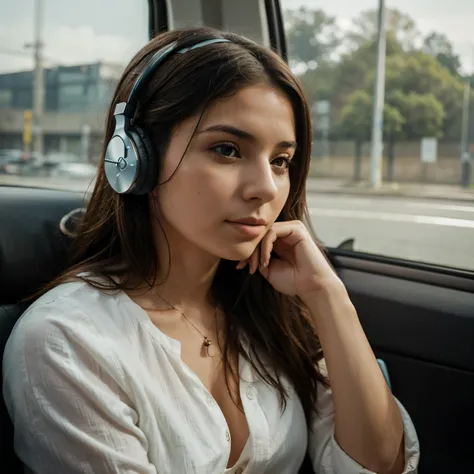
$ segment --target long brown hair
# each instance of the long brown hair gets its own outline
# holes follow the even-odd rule
[[[145,284],[151,288],[155,283],[158,263],[151,223],[149,196],[114,193],[105,176],[104,167],[105,148],[114,130],[114,108],[117,103],[126,101],[136,78],[156,51],[175,41],[184,47],[214,37],[225,37],[232,42],[214,44],[179,55],[172,55],[161,66],[142,93],[133,121],[152,137],[159,168],[173,129],[185,119],[200,113],[214,100],[234,94],[240,88],[265,81],[284,92],[293,106],[298,147],[290,173],[290,194],[278,220],[303,220],[307,215],[305,196],[305,182],[310,164],[312,131],[309,109],[300,86],[287,65],[278,55],[238,35],[207,28],[193,28],[167,32],[152,39],[130,62],[117,85],[108,114],[104,148],[101,156],[96,183],[73,245],[73,255],[68,269],[44,288],[43,292],[73,278],[80,278],[102,291],[132,291]],[[223,358],[226,381],[233,371],[231,361],[236,354],[242,354],[265,381],[278,391],[284,407],[288,394],[280,377],[283,373],[289,379],[301,401],[308,421],[316,410],[317,388],[319,383],[326,385],[327,381],[320,373],[317,363],[322,357],[321,347],[308,314],[298,300],[280,294],[258,273],[251,276],[246,272],[235,270],[235,262],[221,260],[212,285],[213,296],[225,315]],[[104,278],[91,280],[85,276],[77,277],[83,271]],[[241,344],[243,334],[248,339],[247,352]]]

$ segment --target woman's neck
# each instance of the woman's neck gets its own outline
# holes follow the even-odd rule
[[[150,295],[161,296],[166,301],[183,311],[190,308],[195,309],[206,309],[215,304],[210,299],[210,292],[212,284],[220,259],[197,247],[180,235],[176,234],[172,229],[166,229],[166,238],[164,238],[161,228],[155,238],[158,262],[158,272],[155,285],[150,291]]]
[[[210,259],[203,255],[194,254],[191,252],[183,252],[178,255],[172,251],[169,263],[166,255],[166,262],[160,261],[159,267],[160,271],[157,277],[155,286],[152,291],[163,297],[163,298],[174,306],[180,307],[182,310],[190,306],[195,308],[204,307],[210,304],[210,292],[213,280],[219,263],[219,259]]]

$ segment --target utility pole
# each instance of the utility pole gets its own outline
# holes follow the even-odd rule
[[[372,130],[371,149],[370,176],[370,187],[375,188],[380,187],[382,180],[382,163],[383,141],[383,115],[385,87],[385,70],[386,48],[386,13],[385,0],[379,0],[378,21],[377,55],[374,91],[373,114]]]
[[[34,53],[34,68],[33,91],[33,151],[39,155],[42,155],[44,150],[43,129],[44,97],[44,77],[43,54],[43,46],[42,35],[44,7],[43,0],[35,0],[34,35],[33,49]]]
[[[461,144],[461,185],[466,188],[470,187],[472,168],[472,163],[469,145],[469,120],[471,88],[471,83],[474,76],[474,49],[473,52],[473,66],[471,75],[467,75],[465,82],[463,101],[462,121]]]
[[[462,121],[461,148],[461,185],[466,188],[470,186],[471,163],[469,145],[469,109],[470,101],[471,79],[469,75],[465,81],[463,104]]]

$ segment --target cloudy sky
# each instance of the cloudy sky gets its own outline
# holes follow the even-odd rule
[[[45,5],[44,38],[46,45],[45,54],[47,65],[81,63],[102,60],[125,64],[131,57],[147,40],[147,0],[43,0]],[[461,57],[463,68],[469,71],[474,71],[474,0],[387,0],[387,5],[410,15],[416,22],[421,32],[425,35],[433,30],[446,34],[454,44],[455,50]],[[30,68],[32,64],[31,53],[23,46],[33,40],[33,24],[35,0],[0,0],[0,72],[18,70]],[[281,0],[283,7],[302,5],[319,8],[336,17],[341,27],[346,28],[360,12],[377,6],[377,0]]]

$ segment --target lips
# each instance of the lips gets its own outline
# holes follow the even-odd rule
[[[236,220],[227,220],[228,224],[236,231],[240,234],[253,239],[260,236],[266,227],[266,222],[262,219],[249,217],[245,218]]]
[[[266,221],[265,220],[252,217],[249,217],[245,218],[228,221],[232,223],[245,225],[252,226],[262,226],[266,225]]]

